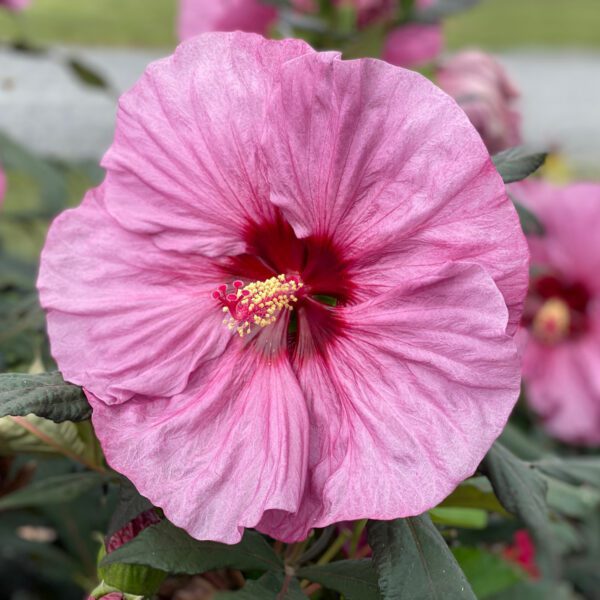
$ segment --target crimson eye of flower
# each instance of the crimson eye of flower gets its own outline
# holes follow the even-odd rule
[[[343,252],[335,247],[332,241],[322,235],[299,239],[282,216],[278,214],[271,223],[249,224],[246,229],[248,253],[226,259],[219,264],[228,284],[222,284],[211,294],[225,314],[224,324],[241,337],[253,337],[257,335],[269,338],[269,350],[271,354],[286,348],[301,356],[316,351],[322,352],[334,336],[342,332],[341,323],[332,307],[342,307],[352,302],[355,288],[350,275],[351,261],[343,260]],[[288,331],[287,344],[283,343],[281,332],[287,326]],[[282,319],[284,328],[266,328]],[[265,347],[264,338],[260,346]]]
[[[588,309],[591,297],[589,292],[584,284],[578,282],[572,283],[559,276],[550,274],[543,274],[532,279],[530,296],[523,319],[524,325],[530,325],[536,338],[545,344],[555,344],[570,338],[575,338],[586,332],[589,326]]]

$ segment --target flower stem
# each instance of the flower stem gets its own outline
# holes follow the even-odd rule
[[[361,537],[363,533],[367,523],[367,519],[363,519],[356,522],[354,528],[350,544],[350,556],[354,557],[359,545]]]
[[[329,563],[338,553],[351,536],[352,535],[348,530],[343,530],[334,541],[330,547],[325,551],[321,558],[317,561],[317,565],[324,565]]]
[[[309,597],[313,594],[322,589],[322,585],[318,583],[313,583],[303,588],[303,593],[307,596]]]

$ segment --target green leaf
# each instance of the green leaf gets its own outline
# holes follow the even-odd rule
[[[78,434],[84,445],[84,450],[82,457],[88,464],[99,465],[104,465],[104,456],[98,439],[95,434],[91,421],[76,422],[75,424]]]
[[[492,157],[494,163],[503,180],[507,184],[522,180],[530,175],[543,165],[547,157],[547,153],[532,153],[523,147],[519,146],[508,149],[497,154]]]
[[[166,572],[151,568],[146,566],[122,564],[113,564],[102,567],[98,566],[98,576],[105,584],[118,590],[129,594],[147,596],[151,596],[157,592],[161,584],[167,576]],[[107,553],[103,544],[99,552],[98,561],[100,562]]]
[[[51,217],[64,208],[68,195],[66,179],[63,173],[45,161],[30,153],[27,149],[13,141],[0,132],[0,161],[5,168],[26,173],[37,183],[40,191],[41,207],[39,216]]]
[[[93,462],[88,458],[90,454],[85,442],[81,437],[76,423],[68,422],[57,423],[34,415],[29,415],[24,417],[15,417],[11,416],[0,418],[0,455],[10,455],[21,453],[61,454],[91,469],[100,471],[104,470],[103,465]]]
[[[557,559],[554,544],[549,525],[549,513],[546,499],[547,485],[543,478],[529,465],[516,457],[500,444],[496,442],[488,453],[481,465],[480,470],[487,475],[499,500],[507,511],[519,517],[530,531],[536,546],[537,554],[537,561],[543,573],[550,578],[557,575]]]
[[[0,374],[0,417],[9,416],[22,416],[33,414],[53,421],[57,423],[68,421],[82,421],[90,418],[91,408],[81,388],[65,382],[60,372],[53,372],[33,375],[18,373],[12,373]]]
[[[446,498],[437,508],[453,507],[460,508],[476,508],[498,513],[504,515],[508,514],[502,506],[494,493],[490,482],[484,477],[473,477],[460,484],[451,495]]]
[[[536,215],[527,208],[512,196],[512,194],[508,194],[517,212],[522,229],[525,235],[543,236],[545,233],[545,229],[543,225],[539,220]]]
[[[72,57],[67,60],[67,66],[78,79],[82,83],[88,86],[105,89],[109,88],[107,81],[96,71],[75,57]]]
[[[459,564],[471,585],[474,592],[479,600],[484,600],[493,594],[501,591],[525,579],[525,573],[500,557],[480,548],[470,547],[457,547],[452,551]]]
[[[485,510],[475,508],[453,507],[437,507],[429,511],[429,515],[434,523],[441,525],[471,529],[483,529],[487,526],[488,520],[488,516]]]
[[[296,578],[286,580],[283,572],[279,573],[269,572],[257,580],[249,580],[240,591],[232,592],[224,592],[216,594],[216,600],[307,600],[307,596],[304,595]]]
[[[327,588],[340,592],[348,600],[379,600],[381,596],[378,589],[377,574],[370,559],[362,560],[342,560],[319,566],[310,566],[299,569],[298,576],[320,584]]]
[[[578,558],[570,562],[566,570],[566,574],[569,580],[573,582],[579,590],[585,594],[585,598],[597,599],[600,588],[600,569],[598,569],[598,560],[596,556],[587,556],[582,558]]]
[[[391,521],[368,521],[368,539],[373,551],[373,561],[378,574],[379,588],[385,600],[454,600],[462,599],[477,600],[466,578],[444,540],[427,515]]]
[[[600,506],[600,491],[583,486],[574,486],[568,483],[543,475],[542,476],[548,488],[547,499],[547,503],[551,508],[568,517],[579,518],[584,518]]]
[[[430,6],[417,10],[414,16],[417,21],[430,23],[439,21],[447,17],[467,10],[477,5],[482,0],[438,0]]]
[[[99,487],[107,480],[101,474],[93,472],[84,472],[50,477],[36,481],[10,494],[0,498],[0,510],[17,509],[44,506],[51,504],[61,504],[70,502],[95,487]]]
[[[102,600],[106,596],[112,593],[116,593],[123,600],[146,600],[143,595],[138,595],[123,593],[115,587],[107,584],[105,581],[101,581],[90,593],[89,597],[98,600]]]
[[[542,472],[555,478],[576,485],[587,484],[600,489],[600,458],[593,456],[582,456],[584,457],[562,458],[554,457],[544,458],[533,463],[534,467]]]
[[[575,600],[576,596],[574,596],[570,587],[566,584],[558,584],[546,581],[538,582],[524,581],[502,591],[489,597],[489,600]]]
[[[385,40],[385,23],[378,22],[364,28],[348,42],[343,46],[343,54],[344,58],[349,59],[364,57],[380,57],[382,53]]]
[[[166,520],[157,525],[146,528],[133,540],[106,556],[102,562],[103,565],[119,563],[145,565],[164,571],[181,574],[196,574],[215,569],[229,567],[240,569],[283,570],[283,562],[263,537],[255,531],[247,529],[241,542],[235,545],[230,545],[213,542],[202,542],[194,539],[183,530],[176,527]]]
[[[530,461],[542,459],[545,454],[545,450],[530,436],[514,425],[508,422],[498,440],[505,448],[522,460]]]
[[[577,527],[565,518],[552,520],[551,525],[552,535],[556,542],[557,552],[562,556],[570,554],[580,553],[584,551],[586,547],[585,540]]]

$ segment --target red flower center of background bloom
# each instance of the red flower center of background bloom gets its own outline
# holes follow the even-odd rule
[[[277,214],[273,221],[248,225],[245,235],[248,252],[222,261],[220,266],[227,284],[221,285],[213,294],[227,317],[224,323],[243,337],[265,329],[280,319],[286,319],[289,325],[287,329],[287,348],[295,354],[303,355],[322,350],[327,343],[342,331],[341,322],[334,307],[352,302],[355,296],[355,287],[349,274],[349,261],[345,260],[339,248],[327,236],[312,236],[300,239],[281,215]]]
[[[573,283],[567,282],[554,275],[545,274],[533,278],[531,284],[523,319],[523,325],[531,327],[534,334],[540,341],[550,344],[554,344],[569,338],[574,338],[585,332],[589,326],[587,313],[591,295],[583,284],[577,282]]]

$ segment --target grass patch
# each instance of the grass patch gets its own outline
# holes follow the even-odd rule
[[[13,39],[22,29],[31,40],[41,43],[62,43],[66,44],[143,47],[171,47],[176,43],[175,28],[177,0],[34,0],[30,8],[16,19],[0,9],[0,39]],[[600,48],[600,0],[483,0],[479,6],[447,21],[446,30],[449,48],[453,49],[474,45],[493,50],[532,46]]]
[[[31,7],[16,17],[0,9],[0,39],[13,39],[22,31],[28,40],[44,44],[62,43],[94,46],[165,47],[175,46],[176,40],[175,29],[176,11],[176,0],[33,0]]]
[[[468,46],[477,46],[492,50],[503,50],[512,48],[538,46],[555,47],[600,48],[600,0],[482,0],[481,4],[471,10],[447,20],[445,27],[449,49],[456,49]]]

